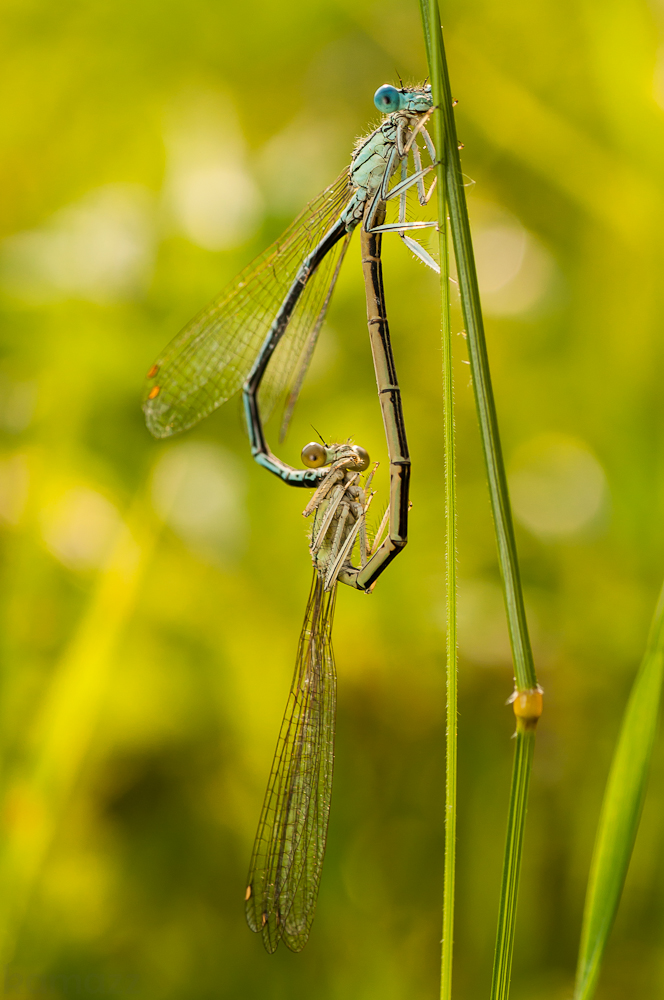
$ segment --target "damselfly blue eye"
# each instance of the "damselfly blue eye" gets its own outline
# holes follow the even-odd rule
[[[374,102],[376,106],[381,113],[388,114],[400,110],[403,104],[403,95],[398,89],[391,85],[382,85],[376,92],[374,96]]]

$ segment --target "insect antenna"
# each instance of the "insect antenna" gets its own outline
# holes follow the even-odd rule
[[[312,428],[320,439],[320,440],[325,447],[328,447],[327,443],[323,437],[313,424],[311,424]]]

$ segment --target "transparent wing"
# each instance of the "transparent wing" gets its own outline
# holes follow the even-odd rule
[[[264,421],[268,419],[275,406],[281,399],[285,388],[293,387],[289,393],[287,410],[282,423],[283,430],[282,441],[318,338],[350,236],[350,234],[333,246],[309,280],[296,306],[285,333],[281,339],[269,363],[259,391],[260,412]]]
[[[166,437],[186,429],[211,412],[234,394],[246,379],[274,318],[304,259],[318,243],[339,215],[351,193],[347,168],[328,189],[313,200],[281,237],[240,273],[221,295],[188,324],[171,342],[149,371],[143,401],[148,428],[157,437]],[[336,254],[331,253],[312,276],[296,308],[289,327],[270,364],[262,400],[267,409],[288,383],[308,335],[319,319],[326,292],[325,283],[334,272]]]
[[[336,699],[336,674],[331,641],[336,589],[325,593],[321,577],[315,571],[299,646],[296,668],[279,737],[252,855],[246,895],[246,916],[251,930],[262,933],[265,948],[272,954],[282,938],[291,950],[300,951],[306,943],[314,914],[326,841],[332,785]]]
[[[334,256],[329,253],[326,262],[327,273],[331,272],[331,277],[321,281],[318,286],[321,291],[326,290],[320,307],[317,319],[307,334],[295,364],[290,367],[293,373],[289,381],[289,389],[284,409],[279,435],[280,442],[284,440],[290,423],[291,417],[314,352],[325,316],[352,234],[346,236],[342,244],[337,244],[334,249]]]

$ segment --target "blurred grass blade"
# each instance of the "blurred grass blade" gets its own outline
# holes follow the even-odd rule
[[[603,956],[619,903],[637,832],[647,783],[648,773],[657,726],[661,694],[664,657],[664,587],[657,605],[645,654],[630,694],[608,780],[596,837],[587,892],[574,1000],[589,1000],[596,988]]]
[[[447,217],[446,170],[447,151],[443,116],[437,112],[432,117],[433,138],[439,158],[436,168],[438,191],[438,220],[441,302],[441,326],[443,365],[443,414],[445,449],[445,539],[446,585],[446,759],[445,832],[440,1000],[451,1000],[452,988],[455,885],[456,857],[457,787],[457,629],[456,534],[457,530],[453,364],[450,301],[449,251]],[[440,106],[444,98],[443,68],[440,50],[428,51],[434,105]],[[438,5],[427,0],[430,9],[424,23],[435,23]]]
[[[27,911],[34,899],[43,868],[60,827],[94,739],[99,717],[110,682],[118,643],[134,609],[140,581],[152,551],[154,537],[131,517],[131,526],[121,525],[107,563],[101,571],[84,613],[65,653],[55,668],[52,679],[41,704],[25,759],[8,775],[3,788],[2,849],[0,853],[0,963],[4,973],[11,961]]]

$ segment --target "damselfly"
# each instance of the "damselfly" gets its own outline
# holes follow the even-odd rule
[[[435,162],[435,151],[425,126],[432,109],[431,87],[397,89],[386,84],[377,91],[374,100],[380,110],[388,113],[379,127],[356,145],[350,164],[330,187],[313,200],[283,235],[240,274],[221,295],[187,325],[149,369],[143,404],[148,428],[157,437],[166,437],[191,427],[242,388],[253,456],[259,463],[293,486],[314,486],[320,477],[314,470],[296,470],[273,455],[266,444],[262,421],[288,386],[289,392],[282,432],[286,426],[318,338],[350,236],[361,221],[366,231],[396,231],[416,255],[435,270],[438,266],[428,253],[407,231],[436,225],[432,222],[409,222],[405,217],[407,190],[415,184],[422,204],[432,195],[424,189],[424,177]],[[378,224],[378,214],[384,201],[399,198],[399,221],[386,225]],[[431,163],[423,168],[418,140],[421,136]],[[390,188],[390,182],[400,166],[402,179]],[[408,174],[409,156],[413,161],[414,172]]]
[[[256,840],[246,898],[248,923],[262,933],[267,950],[274,951],[281,937],[292,950],[300,950],[306,942],[314,912],[327,831],[331,788],[336,688],[331,632],[337,581],[366,592],[407,542],[410,460],[384,301],[380,253],[381,233],[394,230],[423,262],[437,271],[435,260],[406,232],[436,224],[406,221],[406,195],[415,184],[421,205],[429,200],[434,184],[426,192],[424,178],[435,162],[435,151],[425,127],[432,108],[430,87],[396,89],[386,84],[375,93],[375,103],[386,115],[381,125],[355,147],[350,165],[333,184],[308,206],[283,236],[238,276],[221,296],[184,328],[150,369],[143,403],[149,429],[159,438],[187,429],[222,404],[241,387],[254,459],[289,485],[317,489],[304,513],[315,513],[310,547],[314,563],[314,575],[293,681]],[[369,461],[365,453],[353,445],[309,445],[302,451],[303,469],[292,468],[273,454],[267,446],[262,421],[287,386],[289,391],[282,431],[286,426],[309,363],[352,232],[360,223],[370,339],[390,462],[390,503],[371,550],[366,543],[366,512],[370,498],[356,480]],[[399,198],[398,222],[385,224],[385,203]],[[423,168],[417,140],[421,137],[431,162]],[[356,541],[360,549],[360,566],[351,561]],[[401,177],[390,186],[397,170]]]
[[[361,569],[371,553],[367,543],[366,514],[373,495],[369,492],[373,470],[362,486],[359,475],[369,466],[369,457],[363,449],[349,444],[324,446],[314,443],[303,448],[303,461],[325,462],[326,474],[305,509],[305,516],[313,515],[309,546],[314,566],[313,579],[298,648],[296,666],[255,841],[246,891],[246,916],[252,931],[261,932],[266,949],[273,953],[281,939],[295,952],[306,944],[315,908],[327,833],[332,784],[336,695],[336,677],[331,634],[339,572],[352,570],[351,555],[358,541]],[[379,542],[383,524],[375,538]]]

